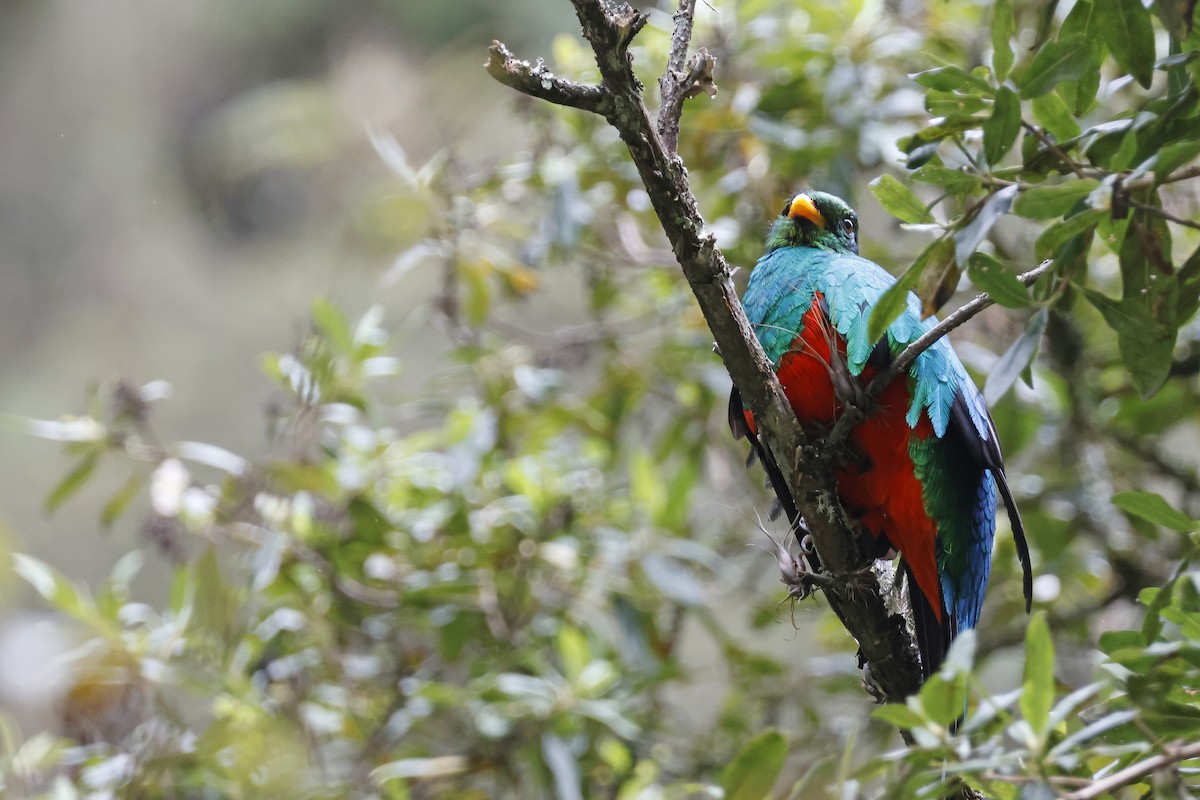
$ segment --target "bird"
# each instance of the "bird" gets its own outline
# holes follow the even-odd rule
[[[938,339],[864,405],[865,386],[910,344],[936,324],[936,318],[922,319],[922,302],[910,291],[905,307],[877,341],[870,341],[867,323],[875,306],[896,281],[883,267],[858,255],[858,216],[843,199],[821,191],[795,194],[771,227],[763,254],[753,269],[742,299],[744,310],[802,427],[811,432],[827,433],[852,403],[866,414],[847,434],[848,453],[835,465],[834,476],[840,503],[870,536],[876,558],[898,551],[906,580],[923,680],[938,670],[953,639],[978,623],[991,566],[998,493],[1006,508],[1022,569],[1026,613],[1032,603],[1032,571],[1025,531],[1007,479],[997,432],[984,400],[947,339]],[[795,527],[802,525],[790,488],[735,387],[730,394],[729,423],[734,437],[751,439],[751,463],[757,453],[783,510]]]

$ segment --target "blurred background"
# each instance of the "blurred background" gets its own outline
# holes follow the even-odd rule
[[[328,297],[358,313],[374,302],[385,306],[390,324],[400,325],[431,298],[439,279],[420,269],[385,287],[380,280],[401,250],[425,230],[421,207],[406,200],[369,137],[392,137],[416,164],[451,152],[465,173],[493,168],[527,135],[509,94],[480,68],[492,37],[501,37],[529,52],[541,52],[574,21],[568,4],[535,0],[504,2],[223,2],[189,1],[148,7],[135,3],[10,2],[0,6],[0,370],[0,411],[37,419],[79,412],[91,386],[118,376],[139,384],[158,378],[172,384],[175,399],[161,405],[160,434],[214,443],[252,457],[268,450],[266,415],[271,386],[259,369],[259,354],[293,345],[305,329],[314,297]],[[42,502],[66,462],[55,449],[27,436],[5,433],[0,451],[0,528],[5,547],[44,558],[74,578],[95,584],[129,549],[146,545],[145,529],[132,523],[101,530],[94,510],[124,479],[118,474],[100,474],[75,503],[45,514]],[[26,639],[18,607],[34,602],[24,586],[3,575],[0,630],[15,638],[0,650],[13,658],[47,632],[43,626]],[[416,388],[437,366],[439,337],[417,325],[405,336],[408,374]],[[20,663],[34,674],[6,682],[10,703],[28,683],[45,685],[44,652],[35,646]],[[161,602],[169,569],[165,562],[151,565],[138,586],[138,595]]]
[[[527,134],[508,94],[480,68],[492,38],[501,37],[529,52],[541,52],[574,21],[568,4],[551,2],[304,2],[182,2],[154,8],[119,2],[93,4],[12,2],[0,8],[0,329],[0,408],[29,417],[55,417],[78,407],[89,384],[118,374],[140,384],[159,377],[173,384],[180,400],[162,409],[164,427],[241,451],[265,444],[263,416],[269,386],[257,368],[260,352],[287,347],[305,325],[312,298],[326,295],[357,310],[381,302],[396,323],[428,300],[436,281],[420,270],[385,288],[378,279],[426,221],[409,219],[390,172],[370,143],[370,132],[394,137],[415,164],[451,151],[467,173],[497,164]],[[4,519],[10,535],[29,552],[53,556],[70,574],[98,579],[131,543],[128,529],[99,537],[84,503],[49,519],[39,511],[47,479],[62,463],[58,455],[26,437],[6,436],[1,450]]]
[[[340,537],[346,520],[366,527],[339,538],[310,545],[339,569],[377,591],[400,592],[420,657],[406,650],[396,674],[435,675],[470,694],[423,694],[424,716],[397,699],[354,713],[399,720],[372,763],[394,745],[434,759],[460,738],[453,725],[416,722],[443,705],[473,722],[483,751],[534,730],[521,726],[518,690],[480,674],[489,659],[524,677],[550,665],[580,681],[581,663],[609,665],[583,730],[562,722],[537,756],[559,778],[561,745],[610,786],[648,754],[668,778],[719,770],[740,741],[769,723],[795,730],[805,765],[835,772],[841,751],[858,736],[895,743],[891,728],[868,721],[852,645],[819,600],[789,613],[773,559],[746,546],[778,531],[759,473],[745,470],[723,419],[728,381],[647,201],[614,133],[600,120],[519,98],[482,69],[488,44],[501,41],[577,80],[596,80],[566,0],[182,0],[0,3],[0,411],[28,419],[87,413],[142,441],[207,442],[255,463],[255,479],[318,496],[315,515]],[[866,184],[898,168],[896,141],[945,109],[930,109],[909,75],[942,62],[977,65],[989,47],[989,3],[740,1],[699,6],[695,43],[718,56],[718,96],[689,101],[679,142],[707,220],[732,262],[749,267],[773,215],[800,188],[826,188],[856,203],[863,222],[862,251],[898,274],[929,241],[928,231],[904,231],[871,199]],[[1140,404],[1119,373],[1112,332],[1055,318],[1058,342],[1035,369],[1034,389],[1019,385],[994,407],[1040,574],[1038,605],[1059,608],[1056,634],[1077,645],[1129,621],[1139,589],[1167,575],[1179,545],[1124,517],[1107,502],[1144,478],[1185,504],[1196,501],[1192,372],[1166,388],[1155,405]],[[83,586],[116,585],[150,607],[177,603],[179,580],[201,580],[204,542],[227,544],[212,518],[178,523],[140,493],[146,481],[165,479],[162,461],[134,470],[130,508],[113,525],[96,512],[122,494],[131,470],[106,452],[100,470],[48,514],[46,497],[76,461],[53,444],[15,431],[0,438],[0,546],[34,556]],[[0,574],[0,702],[24,736],[71,726],[73,673],[61,656],[78,642],[15,575]],[[1005,519],[980,644],[989,686],[1002,690],[1019,684],[1020,582]],[[245,602],[257,624],[282,607],[324,613],[323,595],[290,574],[262,578],[261,551],[221,558],[233,607]],[[1021,332],[1029,313],[991,308],[954,336],[979,384]],[[1003,219],[985,248],[1015,271],[1034,265],[1036,228]],[[353,423],[306,438],[304,412],[319,406],[298,388],[298,362]],[[636,61],[653,99],[673,9],[654,7]],[[228,502],[234,482],[221,455],[198,458],[191,485]],[[509,491],[531,501],[539,521],[525,528],[493,495]],[[230,671],[251,673],[280,654],[263,636]],[[1091,671],[1091,650],[1065,648],[1059,670],[1082,682]],[[111,398],[153,400],[153,437]],[[390,463],[394,483],[364,491],[352,472]],[[355,328],[353,353],[312,354],[313,331],[334,342]],[[494,618],[487,593],[518,597],[512,632]],[[1037,4],[1018,3],[1015,43],[1034,40]],[[132,550],[146,563],[137,580],[103,582]],[[316,647],[346,672],[351,646],[333,634]],[[443,455],[453,479],[408,474]],[[272,469],[320,465],[328,484]],[[360,519],[359,500],[389,518],[382,531]],[[409,567],[452,599],[405,584]],[[1111,280],[1114,256],[1098,259],[1093,276]],[[350,614],[353,630],[370,632],[371,616]],[[382,388],[358,386],[399,366]],[[479,535],[480,512],[502,535]],[[402,658],[383,634],[372,646]],[[644,725],[642,743],[620,713]]]

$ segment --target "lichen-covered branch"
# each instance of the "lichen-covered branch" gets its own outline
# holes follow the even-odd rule
[[[502,43],[493,41],[485,67],[488,73],[498,81],[527,95],[562,105],[586,110],[607,117],[611,110],[611,98],[604,87],[577,83],[554,75],[539,58],[534,65],[519,59]]]
[[[700,48],[690,60],[686,57],[693,29],[696,0],[680,0],[678,9],[673,18],[675,25],[666,68],[659,81],[661,104],[657,120],[657,130],[668,152],[675,153],[677,149],[680,122],[684,101],[705,91],[712,98],[716,93],[716,85],[713,79],[715,60],[705,48]]]
[[[625,4],[614,6],[603,0],[572,0],[583,34],[592,47],[602,78],[601,90],[609,99],[601,111],[625,142],[677,260],[694,293],[743,402],[754,414],[764,438],[791,481],[798,509],[804,517],[823,566],[836,585],[826,592],[828,602],[858,644],[875,682],[889,700],[899,700],[916,691],[922,680],[916,652],[902,618],[889,612],[857,542],[852,525],[837,499],[829,459],[820,443],[807,440],[749,324],[731,280],[732,271],[705,227],[681,160],[666,146],[642,99],[642,86],[632,70],[628,44],[646,22],[646,15]],[[685,53],[691,34],[676,26],[676,45]],[[523,92],[528,83],[501,81]],[[539,88],[540,93],[526,92],[559,103]],[[492,53],[508,52],[496,44]],[[577,101],[560,103],[583,108]]]

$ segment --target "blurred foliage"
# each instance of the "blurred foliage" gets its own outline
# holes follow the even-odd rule
[[[768,797],[936,797],[962,780],[994,797],[1052,797],[1200,738],[1200,583],[1192,567],[1200,491],[1195,469],[1197,342],[1196,132],[1199,37],[1188,2],[964,3],[846,2],[807,6],[752,0],[700,11],[696,40],[717,56],[719,96],[686,107],[680,149],[711,228],[734,262],[752,263],[772,212],[804,182],[860,201],[864,253],[899,269],[897,235],[855,190],[870,173],[878,202],[918,237],[934,237],[902,279],[935,308],[966,279],[1027,319],[1023,330],[996,315],[978,318],[956,343],[986,383],[1034,548],[1036,617],[1026,623],[1011,542],[1002,536],[983,623],[914,699],[874,711],[858,686],[852,646],[829,615],[798,609],[802,632],[784,660],[748,647],[749,631],[785,617],[781,590],[759,592],[730,561],[750,541],[767,542],[745,519],[768,502],[724,429],[726,378],[622,146],[602,119],[519,99],[530,128],[527,149],[492,169],[467,168],[451,151],[417,165],[385,134],[374,145],[390,175],[359,224],[400,251],[382,284],[399,288],[418,270],[441,276],[428,320],[447,340],[443,369],[425,388],[405,383],[403,343],[394,345],[380,308],[353,320],[329,301],[314,302],[310,329],[293,351],[265,356],[261,367],[278,387],[269,418],[275,456],[256,460],[203,443],[160,439],[152,414],[166,387],[113,380],[79,416],[26,423],[30,433],[63,443],[74,464],[45,499],[52,512],[99,471],[121,471],[124,482],[99,511],[101,525],[140,524],[149,546],[122,559],[102,587],[82,587],[46,563],[16,555],[13,566],[79,634],[56,732],[27,736],[6,725],[1,773],[5,796],[265,797]],[[725,679],[712,723],[692,724],[675,693],[697,681],[697,650],[716,648]],[[175,564],[172,591],[160,605],[132,600],[137,569],[153,553]],[[651,87],[669,41],[669,7],[636,40],[636,63]],[[560,37],[549,58],[556,73],[594,80],[590,54],[576,37]],[[1132,776],[1144,791],[1185,798],[1192,773],[1168,756],[1164,770]],[[326,135],[315,128],[302,140],[248,155],[277,164]],[[1014,277],[1046,256],[1055,268],[1029,292]],[[314,84],[292,97],[319,117],[324,100]],[[1012,651],[1025,643],[1026,670],[1019,680]],[[226,123],[254,123],[250,105]],[[971,697],[968,720],[948,731]]]

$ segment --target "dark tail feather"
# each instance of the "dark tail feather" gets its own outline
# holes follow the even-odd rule
[[[948,617],[945,622],[940,622],[934,609],[918,586],[910,567],[905,563],[904,568],[910,603],[914,618],[917,644],[920,653],[923,681],[937,671],[943,661],[949,644],[950,632]]]
[[[748,438],[752,448],[751,457],[747,459],[747,468],[751,465],[755,455],[762,464],[778,500],[780,506],[786,515],[793,530],[800,530],[800,517],[790,490],[788,482],[773,455],[765,445],[750,428],[746,420],[743,405],[738,391],[736,387],[731,390],[728,409],[728,422],[735,439]]]
[[[1032,594],[1032,573],[1030,551],[1021,519],[1006,479],[1003,468],[991,470],[1006,508],[1012,529],[1019,559],[1023,569],[1023,589],[1025,601],[1025,608],[1027,613],[1031,612]]]

